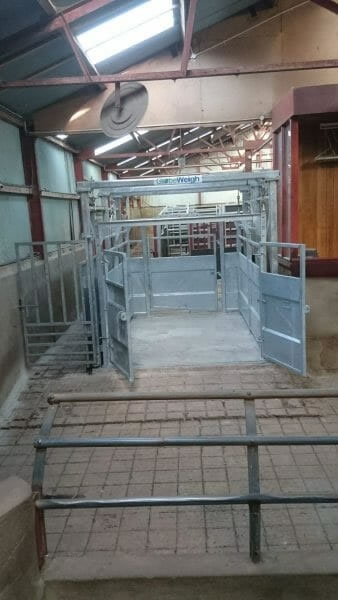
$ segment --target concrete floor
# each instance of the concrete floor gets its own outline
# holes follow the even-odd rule
[[[132,320],[132,351],[135,368],[158,368],[180,366],[207,366],[246,362],[257,362],[262,360],[259,346],[248,329],[242,317],[238,312],[222,313],[179,311],[170,311],[148,316],[139,316]]]
[[[271,400],[256,401],[258,433],[272,435],[305,434],[332,435],[338,433],[338,406],[335,399],[279,400],[277,390],[286,387],[335,387],[337,380],[336,374],[304,378],[289,373],[276,365],[262,362],[254,364],[138,370],[132,387],[115,370],[97,369],[91,376],[81,372],[71,373],[46,367],[33,371],[27,388],[0,424],[0,480],[14,474],[30,482],[34,457],[33,440],[37,438],[49,393],[59,391],[99,391],[210,392],[233,389],[252,391],[257,388],[271,390]],[[92,557],[106,552],[110,556],[199,555],[248,556],[248,510],[246,506],[175,507],[126,509],[64,510],[51,511],[46,516],[50,557],[67,560],[72,556]],[[109,497],[247,493],[248,481],[245,449],[240,447],[172,448],[142,448],[60,449],[48,451],[44,487],[44,493],[69,497]],[[239,400],[167,402],[102,402],[62,406],[58,410],[52,435],[66,437],[95,436],[237,435],[245,431],[243,403]],[[262,545],[264,556],[278,556],[286,551],[291,553],[338,552],[338,504],[301,506],[264,506],[262,510]],[[268,493],[331,492],[338,490],[337,450],[333,447],[267,447],[260,450],[261,490]]]

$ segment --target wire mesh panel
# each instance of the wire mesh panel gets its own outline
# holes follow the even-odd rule
[[[90,239],[83,241],[19,243],[15,245],[18,274],[18,291],[21,314],[27,365],[83,365],[90,368],[99,364],[98,329],[94,272],[93,265],[92,243]]]

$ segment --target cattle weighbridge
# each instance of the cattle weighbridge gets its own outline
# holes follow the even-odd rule
[[[93,240],[92,266],[88,265],[94,277],[88,297],[94,304],[90,311],[93,319],[97,319],[97,339],[102,364],[106,367],[115,366],[133,382],[133,366],[131,322],[134,315],[150,315],[153,311],[170,310],[239,312],[261,349],[262,357],[305,375],[306,369],[305,342],[305,247],[301,244],[285,244],[277,242],[277,190],[278,172],[261,170],[256,172],[222,173],[183,177],[163,177],[143,180],[93,181],[80,182],[77,189],[81,197],[82,212],[86,239]],[[183,215],[181,211],[150,218],[95,221],[89,204],[94,195],[102,201],[110,200],[117,204],[129,196],[140,196],[236,190],[242,195],[242,206],[235,206],[235,211],[210,214]],[[169,229],[174,226],[186,243],[183,251],[173,256],[162,256]],[[279,273],[279,255],[286,259],[296,255],[299,259],[299,277],[292,277]],[[233,244],[233,228],[228,225],[236,226],[236,245]],[[200,251],[195,253],[190,250],[197,247]],[[87,274],[84,281],[91,282]]]

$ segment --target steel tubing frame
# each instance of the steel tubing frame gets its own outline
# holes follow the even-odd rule
[[[338,389],[287,389],[283,390],[268,390],[249,392],[229,391],[216,393],[182,394],[78,393],[64,393],[51,395],[48,399],[49,406],[42,425],[39,439],[35,441],[36,455],[33,471],[33,489],[36,511],[36,533],[40,565],[47,551],[44,518],[44,510],[70,508],[133,507],[211,505],[240,505],[247,504],[249,508],[249,525],[250,557],[253,562],[259,562],[261,557],[261,505],[276,504],[293,504],[338,503],[338,494],[277,495],[265,494],[260,492],[259,461],[258,450],[260,446],[270,446],[338,445],[338,436],[257,436],[255,405],[255,399],[284,398],[338,398]],[[249,489],[247,494],[227,496],[191,496],[89,499],[45,498],[43,494],[43,483],[47,448],[120,447],[161,447],[163,446],[199,446],[243,446],[247,447],[248,480]],[[106,401],[183,401],[210,400],[215,399],[244,400],[246,427],[246,435],[232,436],[204,436],[160,438],[153,437],[97,438],[62,439],[49,437],[59,405],[64,403]]]

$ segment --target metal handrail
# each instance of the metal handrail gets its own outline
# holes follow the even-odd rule
[[[42,425],[39,438],[35,441],[36,455],[33,471],[32,489],[35,497],[37,546],[41,565],[47,550],[44,516],[44,510],[114,507],[136,507],[210,505],[240,505],[247,504],[249,508],[249,525],[250,557],[253,562],[259,562],[261,557],[261,505],[276,504],[299,504],[338,503],[338,492],[330,494],[300,494],[294,495],[261,493],[260,486],[258,450],[260,446],[273,446],[338,445],[338,436],[267,436],[257,435],[255,404],[255,399],[284,398],[338,398],[338,389],[284,389],[282,390],[259,390],[251,392],[230,391],[213,393],[186,394],[74,393],[53,394],[48,398],[49,406]],[[241,495],[215,496],[194,496],[88,499],[44,497],[43,486],[46,452],[48,448],[121,447],[162,447],[165,446],[223,446],[247,446],[247,456],[249,493]],[[59,405],[64,403],[106,401],[173,401],[182,400],[194,401],[220,399],[244,400],[246,427],[246,435],[230,436],[131,437],[79,438],[62,439],[49,437]]]

